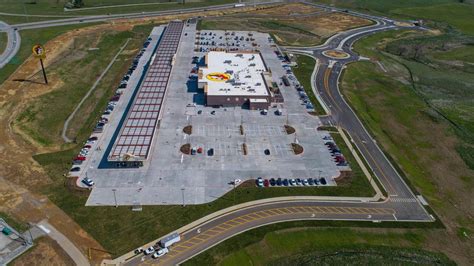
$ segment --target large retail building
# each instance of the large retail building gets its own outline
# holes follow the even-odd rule
[[[247,106],[251,109],[267,109],[270,105],[273,99],[273,94],[276,88],[272,80],[271,74],[268,70],[264,62],[260,53],[247,53],[241,52],[237,53],[233,53],[221,51],[211,51],[205,57],[205,65],[199,69],[198,78],[198,87],[204,91],[207,106],[222,106],[226,107],[235,106]]]

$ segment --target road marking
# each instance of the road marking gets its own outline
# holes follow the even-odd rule
[[[396,191],[393,187],[389,180],[386,176],[384,172],[382,170],[378,163],[377,163],[372,155],[365,146],[365,144],[360,145],[364,148],[369,155],[375,165],[384,178],[385,178],[386,182],[390,187],[393,191]],[[356,135],[353,136],[360,141],[362,140]]]

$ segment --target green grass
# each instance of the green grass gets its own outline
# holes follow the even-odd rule
[[[151,26],[141,26],[132,31],[120,32],[111,31],[104,35],[92,34],[82,38],[76,38],[74,42],[75,49],[62,56],[60,61],[54,63],[48,67],[47,71],[59,77],[65,85],[51,92],[39,97],[31,104],[17,117],[16,122],[20,128],[38,143],[44,146],[57,146],[63,144],[61,134],[64,122],[98,77],[128,38],[132,38],[125,50],[138,50],[151,29]],[[131,54],[121,54],[93,92],[80,108],[76,116],[71,121],[67,134],[71,139],[78,137],[83,140],[90,134],[95,122],[107,104],[108,100],[114,92],[122,76],[130,65],[132,58]],[[98,48],[98,50],[89,51],[91,47]],[[143,28],[147,31],[136,31]],[[63,95],[68,95],[67,99]],[[92,77],[86,79],[83,77]]]
[[[411,18],[430,20],[438,22],[446,23],[452,26],[458,30],[466,34],[474,35],[474,4],[463,4],[458,3],[454,4],[438,5],[420,7],[415,7],[396,9],[392,11],[395,14],[413,17]]]
[[[462,61],[468,63],[474,64],[474,45],[467,45],[469,46],[458,47],[454,49],[447,51],[443,51],[435,53],[434,56],[436,59],[443,60],[451,61],[455,60]]]
[[[318,115],[325,115],[326,113],[320,103],[317,99],[312,89],[311,82],[311,76],[315,67],[315,59],[308,56],[300,55],[295,55],[298,66],[292,68],[294,74],[298,80],[304,88],[307,95],[314,107],[315,113]]]
[[[1,55],[6,48],[7,46],[7,33],[4,32],[0,32],[0,53]]]
[[[90,26],[95,24],[82,24],[80,25],[64,26],[60,26],[51,28],[30,30],[25,30],[20,32],[21,38],[21,44],[20,49],[18,52],[7,65],[0,70],[0,83],[2,83],[25,61],[27,57],[31,55],[31,50],[34,44],[44,44],[55,37],[68,31],[84,27]]]
[[[162,4],[157,4],[133,6],[128,6],[108,8],[90,9],[85,10],[77,9],[66,13],[63,8],[66,0],[37,0],[37,4],[23,4],[23,1],[10,0],[0,1],[0,9],[3,12],[16,14],[66,16],[104,15],[109,14],[135,13],[144,12],[172,10],[177,9],[199,7],[232,3],[237,1],[229,0],[208,0],[200,2],[188,2],[184,5],[174,1],[170,2],[163,0],[158,1],[154,0],[142,0],[136,1],[128,0],[124,1],[118,0],[86,0],[84,8],[91,7],[96,7],[112,5],[118,5],[144,3],[151,3],[162,2]],[[13,24],[31,22],[47,20],[60,19],[59,17],[38,17],[12,16],[0,15],[0,20]]]
[[[446,23],[454,27],[460,31],[466,34],[474,35],[474,1],[469,0],[463,1],[466,3],[461,3],[457,0],[403,0],[399,1],[383,0],[379,1],[363,0],[346,1],[342,0],[324,0],[314,2],[323,2],[327,4],[334,4],[339,7],[359,10],[365,12],[377,14],[386,15],[397,18],[420,19]]]
[[[0,211],[0,218],[4,219],[7,223],[17,231],[21,233],[26,231],[29,227],[27,224],[20,222],[15,219],[6,213]]]
[[[448,265],[454,264],[446,256],[440,253],[434,253],[421,250],[420,248],[426,241],[423,233],[418,230],[395,232],[377,232],[345,228],[311,227],[311,222],[301,222],[297,223],[286,223],[267,226],[246,232],[230,239],[188,261],[183,265],[303,265],[316,265],[329,263],[333,265],[347,264],[348,259],[355,264],[364,264],[369,261],[379,265],[382,261],[407,262],[417,262],[421,264],[430,264],[436,262]],[[304,227],[283,230],[299,224]]]

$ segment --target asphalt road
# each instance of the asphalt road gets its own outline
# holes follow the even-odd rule
[[[0,69],[4,67],[16,54],[19,50],[21,41],[20,34],[9,25],[1,21],[0,22],[0,32],[6,32],[7,34],[7,45],[5,49],[1,55],[0,53]]]
[[[0,21],[0,31],[8,32],[8,38],[7,49],[0,56],[0,69],[8,63],[16,54],[20,48],[21,40],[18,31],[28,29],[35,29],[59,26],[88,23],[101,22],[122,19],[131,19],[151,17],[168,15],[187,14],[195,13],[198,16],[199,12],[208,11],[215,11],[228,9],[234,7],[235,3],[227,4],[210,6],[193,8],[186,8],[175,10],[144,12],[131,13],[90,16],[79,16],[71,18],[59,19],[11,25],[4,22]],[[257,6],[277,3],[280,1],[265,1],[263,2],[247,3],[247,6]]]
[[[352,45],[361,38],[382,31],[399,29],[392,20],[361,14],[353,13],[375,21],[374,25],[342,32],[328,39],[326,43],[318,47],[298,48],[293,50],[309,54],[318,59],[317,70],[313,82],[330,113],[321,120],[329,125],[339,125],[347,131],[388,194],[388,198],[384,202],[358,201],[334,201],[312,200],[291,200],[256,204],[243,208],[227,212],[182,232],[182,240],[170,248],[170,253],[158,260],[154,260],[143,254],[127,258],[125,265],[149,264],[174,265],[183,262],[235,235],[257,227],[273,223],[296,220],[336,220],[369,221],[377,222],[390,221],[433,222],[433,218],[425,209],[403,179],[391,164],[340,93],[338,85],[340,75],[346,64],[357,61],[361,58],[352,49]],[[342,59],[334,59],[326,57],[322,52],[330,50],[337,50],[346,52],[349,56]]]

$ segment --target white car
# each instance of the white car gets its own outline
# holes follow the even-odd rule
[[[155,250],[153,246],[151,246],[145,250],[144,253],[146,255],[148,255],[154,252]]]
[[[167,248],[162,248],[164,249],[159,249],[157,252],[152,255],[152,259],[153,258],[155,259],[160,257],[163,256],[169,252],[169,249]]]

